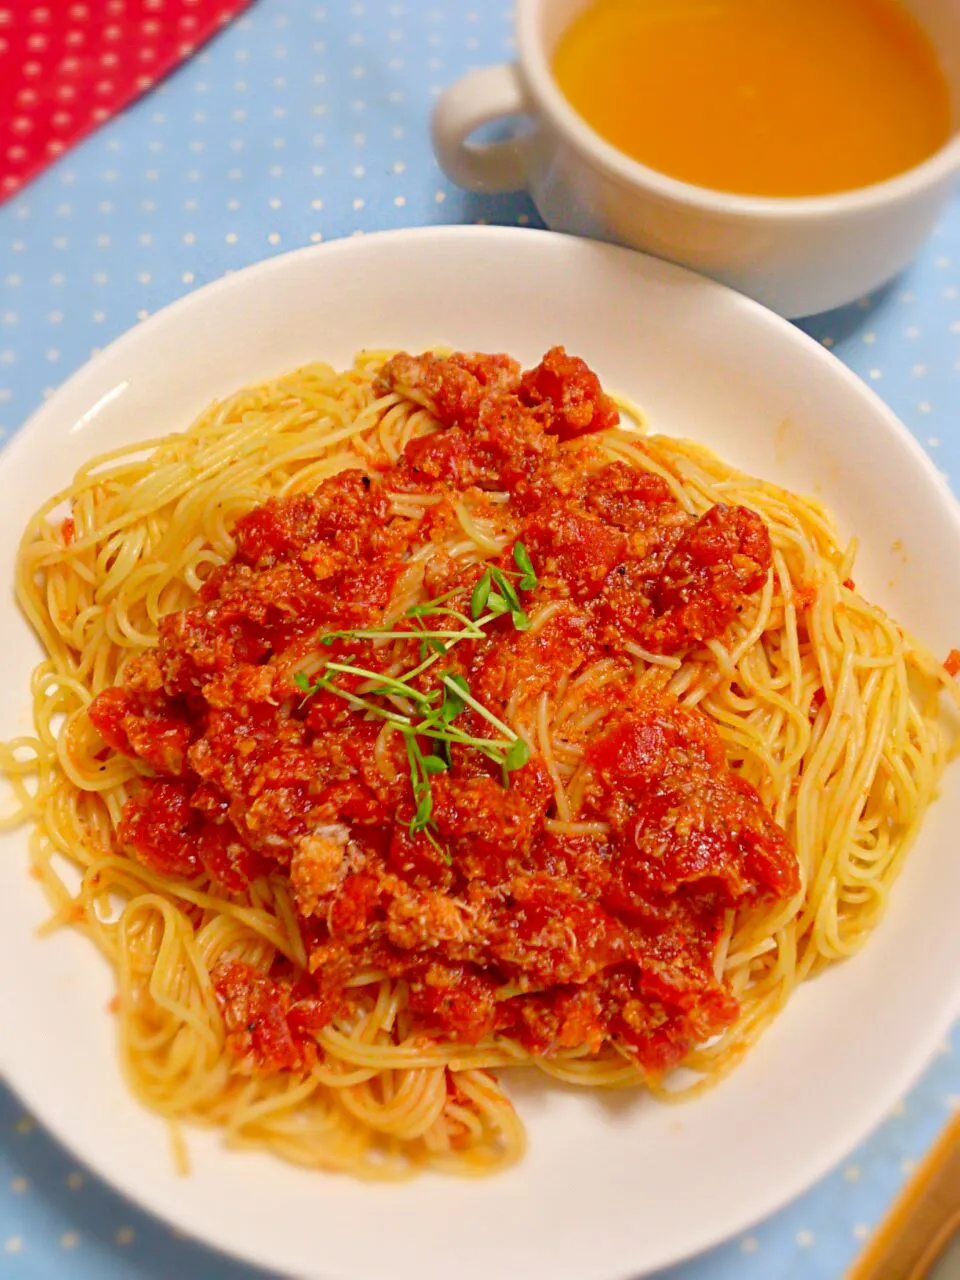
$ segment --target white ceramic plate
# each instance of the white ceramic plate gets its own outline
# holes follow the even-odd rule
[[[130,1100],[119,1076],[109,1013],[110,975],[86,942],[66,932],[41,943],[32,932],[45,913],[40,890],[27,875],[22,832],[0,843],[0,1017],[3,1064],[25,1103],[84,1161],[140,1204],[215,1246],[285,1272],[328,1280],[487,1280],[492,1274],[561,1280],[612,1280],[649,1271],[722,1240],[792,1198],[843,1156],[881,1117],[924,1064],[960,1006],[960,867],[954,834],[960,825],[960,768],[948,780],[899,883],[888,918],[862,954],[804,988],[741,1068],[708,1096],[677,1108],[661,1106],[640,1094],[607,1096],[522,1084],[515,1093],[529,1132],[529,1154],[519,1168],[489,1181],[424,1178],[399,1186],[371,1186],[291,1169],[262,1156],[225,1152],[213,1133],[191,1136],[192,1176],[174,1175],[165,1127]],[[920,449],[876,397],[813,341],[743,297],[671,266],[607,246],[529,231],[452,228],[371,236],[280,257],[204,289],[144,323],[99,356],[50,399],[0,457],[0,573],[2,577],[0,731],[5,736],[28,729],[27,686],[37,647],[9,600],[14,547],[29,512],[90,456],[122,443],[184,427],[211,398],[318,357],[346,365],[363,345],[507,350],[530,362],[557,341],[589,360],[607,384],[640,402],[655,430],[698,438],[737,464],[801,490],[817,490],[864,548],[856,580],[941,654],[960,641],[960,519],[953,500]]]

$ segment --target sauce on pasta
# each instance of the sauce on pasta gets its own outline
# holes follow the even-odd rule
[[[769,535],[759,516],[741,506],[715,505],[697,519],[682,510],[664,481],[614,461],[585,469],[583,453],[561,453],[559,443],[613,426],[620,416],[585,365],[557,348],[526,375],[510,360],[395,356],[382,370],[382,386],[430,394],[441,429],[408,442],[396,465],[379,471],[343,470],[308,495],[269,501],[238,520],[236,558],[207,579],[196,607],[163,618],[158,646],[125,668],[123,686],[100,693],[89,715],[107,745],[142,760],[155,773],[126,804],[117,834],[122,845],[154,871],[187,877],[204,871],[225,889],[243,892],[254,878],[278,870],[289,875],[309,955],[308,974],[291,974],[284,959],[269,976],[231,962],[214,974],[235,1058],[255,1070],[291,1069],[315,1062],[313,1034],[349,1004],[349,980],[372,969],[407,982],[415,1031],[473,1044],[502,1033],[537,1055],[611,1042],[654,1077],[736,1019],[738,1003],[714,974],[714,956],[728,911],[799,890],[796,858],[752,785],[732,773],[712,723],[665,691],[631,686],[637,661],[624,647],[630,640],[655,654],[675,654],[719,635],[767,579],[772,557]],[[406,760],[410,731],[377,717],[412,696],[396,677],[420,670],[412,687],[425,696],[440,668],[496,718],[524,719],[537,701],[601,662],[605,684],[583,690],[582,705],[595,714],[589,730],[561,744],[580,757],[582,804],[565,831],[549,767],[538,751],[507,777],[478,746],[445,742],[431,780],[432,828],[416,829],[417,798]],[[530,625],[520,630],[507,612],[451,644],[428,633],[437,650],[423,662],[425,610],[388,617],[399,581],[420,579],[428,597],[443,599],[442,620],[469,615],[471,598],[489,565],[510,576],[517,542],[528,550],[537,585],[517,593]],[[461,503],[494,515],[504,550],[486,562],[422,561],[423,550],[450,536]],[[389,518],[389,495],[414,490],[436,498],[424,519]],[[497,737],[489,721],[466,703],[455,718],[458,731],[482,742]],[[293,677],[323,661],[337,680],[304,698]]]

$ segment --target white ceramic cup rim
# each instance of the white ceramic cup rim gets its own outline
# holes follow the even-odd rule
[[[949,178],[960,166],[960,129],[955,129],[943,147],[919,164],[884,181],[838,193],[806,197],[764,197],[725,192],[688,183],[651,168],[621,152],[592,129],[570,105],[556,83],[539,30],[538,14],[549,0],[518,0],[516,21],[519,69],[535,107],[589,164],[602,167],[608,175],[626,187],[643,189],[664,199],[710,214],[781,219],[826,217],[864,211],[913,197],[919,192]],[[926,31],[936,51],[939,45],[930,31]]]

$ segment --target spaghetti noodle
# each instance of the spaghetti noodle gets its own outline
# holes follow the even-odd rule
[[[316,363],[213,405],[189,430],[94,459],[29,522],[17,561],[17,595],[47,654],[32,678],[35,734],[4,745],[0,761],[19,799],[11,823],[29,821],[32,864],[54,908],[50,924],[79,927],[114,966],[121,1065],[134,1095],[171,1121],[221,1126],[232,1145],[265,1147],[291,1162],[381,1179],[424,1167],[478,1174],[517,1160],[524,1131],[493,1070],[521,1066],[582,1086],[646,1085],[669,1098],[705,1086],[733,1067],[806,976],[857,951],[875,926],[951,751],[951,674],[854,589],[853,556],[818,503],[740,474],[692,443],[651,436],[612,403],[584,364],[557,349],[524,375],[509,358],[362,353],[345,374]],[[678,1090],[674,1066],[697,1073]]]

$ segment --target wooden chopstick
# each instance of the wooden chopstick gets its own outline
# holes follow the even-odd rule
[[[951,1238],[960,1231],[960,1111],[945,1129],[911,1178],[861,1254],[847,1274],[846,1280],[926,1280]]]

